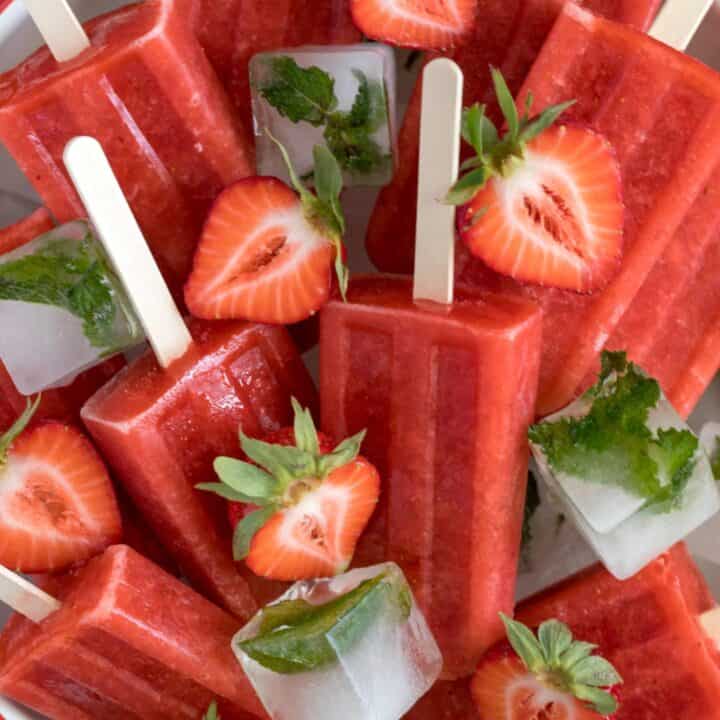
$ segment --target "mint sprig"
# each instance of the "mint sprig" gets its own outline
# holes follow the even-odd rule
[[[538,115],[530,116],[534,97],[528,93],[523,114],[519,114],[516,104],[501,72],[496,68],[490,68],[496,96],[507,126],[507,132],[501,136],[496,125],[486,116],[486,106],[477,103],[463,111],[462,136],[476,153],[462,164],[461,170],[466,172],[451,189],[446,197],[446,202],[453,205],[465,205],[494,177],[508,177],[523,161],[527,144],[556,122],[562,113],[574,104],[574,100],[551,106]],[[475,215],[474,220],[480,219]]]
[[[82,320],[84,333],[91,345],[103,349],[107,355],[118,348],[115,327],[117,313],[123,311],[131,324],[129,335],[133,336],[137,332],[136,323],[130,310],[123,305],[119,297],[117,282],[103,256],[95,245],[92,235],[89,231],[81,241],[59,237],[31,254],[0,264],[0,299],[47,305],[64,309]]]
[[[256,636],[236,643],[239,649],[264,667],[281,674],[294,674],[308,672],[327,667],[337,662],[339,655],[348,651],[360,640],[377,618],[386,602],[394,602],[404,619],[408,592],[406,587],[397,591],[386,572],[361,583],[351,591],[322,605],[313,605],[301,599],[281,602],[267,607],[261,612],[259,631]]]
[[[206,713],[203,718],[203,720],[221,720],[218,710],[217,702],[213,701],[209,707]]]
[[[603,352],[602,367],[597,384],[584,395],[591,404],[586,414],[578,418],[567,417],[553,422],[544,421],[531,427],[529,433],[530,441],[541,447],[552,469],[592,482],[617,484],[633,494],[646,500],[645,508],[657,513],[672,512],[682,503],[683,494],[697,462],[698,439],[691,431],[672,428],[651,431],[648,426],[649,411],[657,405],[661,395],[659,384],[628,360],[624,352]]]
[[[352,462],[359,454],[365,431],[360,432],[337,445],[330,453],[321,454],[317,432],[311,413],[293,398],[295,446],[275,444],[251,438],[240,431],[240,446],[251,463],[228,457],[217,457],[213,466],[221,482],[197,484],[197,489],[214,493],[230,501],[255,505],[259,508],[245,517],[236,526],[233,541],[234,560],[240,561],[248,556],[253,537],[277,512],[297,504],[305,494],[318,488],[332,472]]]
[[[564,624],[554,619],[544,622],[540,627],[536,636],[529,628],[501,613],[509,642],[528,670],[552,688],[572,695],[586,703],[596,712],[605,717],[617,711],[619,703],[606,689],[622,683],[622,679],[613,666],[604,658],[593,654],[598,647],[590,643],[575,640],[569,628]]]
[[[368,174],[387,165],[391,156],[382,149],[372,136],[387,122],[387,102],[384,88],[381,83],[370,81],[364,73],[358,70],[352,70],[360,85],[350,111],[337,111],[338,100],[334,91],[335,81],[330,74],[315,66],[303,68],[293,59],[287,56],[273,57],[269,62],[270,80],[260,88],[260,92],[267,102],[293,123],[306,122],[315,127],[324,127],[324,139],[342,169],[354,174]]]
[[[531,471],[528,471],[528,477],[527,488],[523,519],[522,531],[521,548],[523,553],[527,553],[533,540],[532,525],[532,521],[540,505],[540,497],[537,479]]]
[[[287,167],[292,186],[299,194],[307,220],[317,226],[327,235],[335,250],[334,268],[342,298],[346,301],[349,282],[349,270],[345,264],[343,238],[346,228],[340,197],[342,190],[342,174],[336,158],[326,146],[316,145],[313,149],[315,194],[309,190],[302,180],[298,177],[285,147],[266,129],[267,136],[276,144]]]
[[[720,436],[715,438],[715,442],[713,450],[710,456],[710,461],[713,474],[716,481],[720,481]]]

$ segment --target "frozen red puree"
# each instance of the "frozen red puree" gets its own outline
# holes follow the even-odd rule
[[[354,560],[361,566],[393,559],[402,566],[444,655],[446,676],[469,675],[481,653],[503,633],[498,612],[512,610],[527,471],[527,427],[533,416],[539,355],[540,316],[534,306],[522,300],[467,293],[459,288],[454,306],[412,303],[410,279],[360,275],[351,282],[349,302],[331,301],[321,310],[321,396],[323,429],[338,441],[367,427],[362,453],[378,467],[383,483],[379,507],[362,538]]]
[[[570,3],[561,14],[527,80],[521,95],[532,90],[538,109],[571,97],[579,102],[568,111],[568,120],[590,125],[610,140],[620,162],[626,211],[624,257],[620,271],[606,289],[590,296],[521,285],[491,272],[477,260],[468,261],[460,273],[463,282],[535,300],[544,309],[544,343],[538,407],[541,416],[566,404],[579,390],[590,384],[598,368],[598,352],[603,348],[628,350],[629,356],[659,380],[668,398],[686,416],[714,375],[720,361],[716,350],[720,309],[716,292],[717,241],[720,218],[720,195],[715,187],[720,176],[720,75],[700,63],[622,25],[594,17]]]
[[[125,362],[121,356],[117,356],[81,374],[69,386],[43,391],[41,404],[35,416],[36,420],[48,418],[68,422],[79,422],[79,411],[87,399],[102,385],[124,366]],[[10,226],[0,229],[0,254],[8,252],[51,230],[55,226],[49,212],[44,208],[40,208],[25,218]],[[26,407],[28,399],[18,391],[4,365],[0,361],[0,430],[4,431],[15,421]]]
[[[465,79],[463,105],[468,106],[476,102],[487,103],[491,118],[502,125],[501,118],[495,99],[488,67],[492,65],[501,69],[513,94],[517,93],[555,22],[563,4],[562,0],[478,0],[478,21],[474,35],[465,46],[454,53],[453,58],[462,67]],[[398,164],[393,182],[382,190],[375,208],[368,231],[367,248],[373,262],[381,271],[411,273],[413,266],[421,87],[418,83],[406,114],[399,138]],[[647,28],[660,5],[661,0],[584,0],[581,4],[589,9],[641,29]]]
[[[252,150],[240,138],[224,93],[193,33],[181,6],[167,0],[149,0],[94,19],[85,26],[93,47],[70,61],[58,65],[46,47],[39,50],[20,65],[0,77],[0,138],[60,223],[86,215],[65,171],[61,156],[65,145],[75,135],[92,135],[100,141],[169,285],[179,297],[203,222],[213,200],[225,185],[252,172]]]
[[[0,635],[0,693],[29,706],[53,720],[181,720],[199,720],[213,700],[217,700],[222,719],[247,720],[263,715],[259,701],[231,651],[231,638],[238,629],[238,621],[128,547],[117,544],[82,569],[61,579],[52,579],[46,588],[64,602],[61,608],[37,625],[16,614]]]
[[[193,7],[197,35],[225,88],[240,114],[248,133],[252,132],[248,63],[252,56],[263,51],[313,44],[325,45],[348,44],[361,41],[361,35],[352,22],[349,8],[351,0],[267,0],[260,2],[245,0],[182,0]]]
[[[240,455],[238,429],[253,437],[292,424],[291,396],[295,396],[304,406],[316,407],[315,388],[285,328],[238,322],[190,322],[189,327],[194,341],[186,353],[166,370],[161,369],[150,351],[120,373],[91,398],[82,410],[83,420],[117,478],[191,583],[200,591],[244,620],[256,610],[255,602],[232,557],[230,531],[223,500],[194,488],[195,484],[214,481],[213,462],[218,455]]]
[[[486,720],[479,717],[472,699],[470,688],[470,677],[452,681],[438,681],[428,693],[415,705],[411,711],[404,716],[404,720]]]
[[[679,544],[627,581],[618,581],[598,564],[519,604],[516,615],[520,621],[533,627],[550,618],[556,618],[568,624],[576,637],[598,645],[600,654],[613,664],[625,681],[620,690],[620,709],[616,720],[666,720],[671,717],[686,720],[715,720],[720,717],[720,655],[715,645],[702,629],[698,621],[699,615],[714,607],[715,603],[702,576],[690,557],[685,544]]]

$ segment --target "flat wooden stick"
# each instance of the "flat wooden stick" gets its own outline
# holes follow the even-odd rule
[[[686,50],[703,20],[713,4],[714,0],[666,0],[649,32],[650,36],[682,52]]]
[[[445,304],[452,304],[454,291],[455,207],[444,202],[444,198],[458,178],[463,79],[462,70],[452,61],[444,58],[433,61],[426,66],[423,75],[419,171],[414,280],[414,298],[434,301]]]
[[[700,624],[705,632],[716,644],[720,651],[720,607],[717,607],[712,610],[708,611],[699,617]]]
[[[72,59],[91,46],[90,41],[81,24],[66,0],[23,0],[24,4],[38,29],[53,55],[58,62],[64,62]]]
[[[0,601],[14,610],[36,623],[41,621],[61,607],[60,602],[19,575],[0,565]]]
[[[103,245],[116,271],[122,282],[160,365],[165,368],[185,353],[193,340],[161,274],[99,142],[91,137],[77,137],[70,141],[64,150],[64,162]]]

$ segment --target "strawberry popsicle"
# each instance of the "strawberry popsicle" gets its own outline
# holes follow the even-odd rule
[[[563,4],[560,0],[479,0],[477,21],[473,35],[463,47],[451,55],[464,71],[466,78],[464,105],[469,106],[476,102],[488,103],[488,113],[493,121],[499,121],[500,117],[488,71],[489,65],[500,68],[513,94],[517,93],[550,31]],[[400,131],[398,163],[393,182],[381,191],[368,229],[367,250],[376,267],[385,272],[411,272],[413,267],[414,237],[413,224],[416,193],[421,89],[418,82]],[[579,4],[597,13],[642,29],[647,28],[660,5],[660,0],[585,0]]]
[[[599,566],[594,566],[523,602],[517,609],[517,619],[533,628],[549,618],[555,618],[569,625],[574,634],[599,646],[599,652],[614,665],[624,680],[620,690],[620,707],[616,720],[665,720],[670,717],[685,720],[714,720],[720,716],[717,698],[720,693],[720,656],[717,645],[704,630],[699,617],[714,607],[715,603],[699,571],[692,561],[684,544],[679,544],[628,581],[620,582]]]
[[[239,429],[252,436],[288,425],[292,417],[290,397],[294,396],[306,406],[314,407],[314,388],[302,361],[283,327],[236,322],[191,322],[188,329],[170,296],[100,144],[92,138],[81,137],[69,142],[63,159],[116,272],[121,279],[153,349],[124,369],[94,395],[82,409],[82,419],[121,483],[192,584],[242,619],[248,619],[256,605],[234,562],[228,524],[221,503],[194,486],[213,478],[213,460],[236,449]]]
[[[16,613],[0,635],[0,692],[54,720],[140,720],[178,719],[199,720],[214,699],[224,720],[245,720],[264,715],[260,703],[231,651],[231,641],[239,622],[127,546],[115,545],[82,569],[58,578],[50,578],[45,588],[62,602],[61,607],[37,624]]]
[[[687,415],[715,373],[720,357],[716,351],[718,307],[714,293],[720,202],[714,188],[720,166],[720,76],[696,61],[619,24],[599,19],[571,4],[564,8],[520,95],[532,92],[540,109],[561,99],[578,99],[567,112],[569,120],[588,125],[611,141],[620,164],[625,208],[625,248],[621,269],[605,289],[589,296],[538,287],[524,287],[489,270],[478,261],[470,260],[460,274],[462,280],[480,287],[527,297],[543,306],[545,333],[538,410],[541,416],[566,404],[578,390],[588,386],[597,370],[601,348],[627,350],[631,360],[644,364],[681,415]]]
[[[361,33],[353,24],[349,9],[349,0],[267,0],[261,3],[242,0],[182,0],[191,4],[197,35],[227,92],[240,114],[249,137],[253,136],[250,88],[248,65],[252,55],[270,50],[308,45],[343,45],[361,41]]]
[[[125,365],[123,358],[118,355],[78,376],[72,383],[64,387],[47,390],[43,393],[41,403],[35,415],[36,420],[49,418],[65,422],[74,421],[79,422],[79,411],[86,400],[103,384]],[[11,251],[54,228],[54,224],[48,211],[44,208],[40,208],[25,218],[12,225],[0,230],[0,255]],[[5,430],[17,418],[26,406],[27,399],[18,391],[4,365],[0,361],[0,429]]]
[[[225,185],[248,174],[252,167],[252,149],[239,138],[227,100],[180,7],[169,0],[149,0],[94,19],[85,26],[92,46],[67,62],[57,62],[46,47],[39,50],[27,60],[0,77],[0,138],[60,223],[84,216],[83,208],[62,167],[62,149],[73,136],[84,133],[97,137],[104,145],[123,188],[172,291],[178,296],[189,269],[200,228],[211,203]]]

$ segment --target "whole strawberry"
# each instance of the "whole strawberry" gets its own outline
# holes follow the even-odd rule
[[[253,572],[265,578],[288,581],[336,575],[345,571],[350,565],[357,541],[374,511],[379,496],[380,480],[376,468],[358,454],[365,432],[359,433],[333,448],[327,437],[318,435],[310,413],[293,398],[294,426],[257,441],[240,433],[241,447],[250,462],[228,457],[217,458],[214,465],[221,482],[202,484],[197,487],[220,495],[231,502],[229,515],[235,525],[233,549],[235,559],[244,561]]]
[[[497,645],[484,656],[472,681],[472,694],[481,720],[611,720],[618,707],[615,689],[623,681],[610,663],[594,653],[598,646],[574,639],[568,627],[557,620],[546,621],[540,626],[537,636],[526,626],[502,615],[509,640]]]

